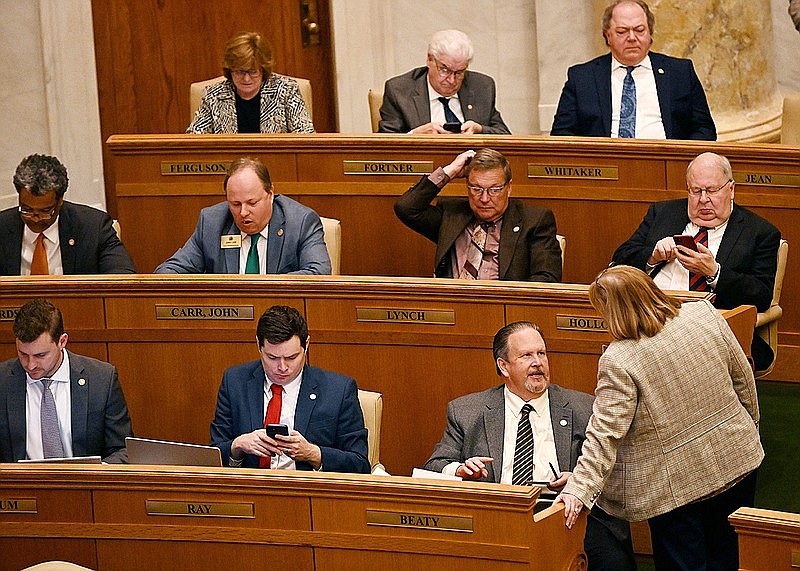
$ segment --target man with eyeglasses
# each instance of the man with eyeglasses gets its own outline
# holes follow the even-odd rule
[[[438,168],[429,175],[425,176],[399,198],[394,207],[395,213],[404,224],[437,244],[435,260],[435,276],[446,278],[560,282],[562,274],[561,250],[556,238],[556,222],[551,210],[510,198],[512,187],[511,169],[507,159],[497,151],[486,148],[476,151],[470,150],[460,154],[447,166]],[[467,197],[446,197],[432,203],[444,186],[455,178],[466,178]]]
[[[472,43],[467,35],[457,30],[444,30],[434,33],[429,42],[426,66],[416,68],[402,75],[388,80],[385,85],[378,132],[385,133],[437,134],[458,133],[511,134],[495,106],[496,90],[494,80],[490,77],[468,69],[474,53]]]
[[[0,212],[0,275],[56,275],[136,273],[133,263],[112,225],[112,220],[108,214],[94,208],[65,201],[64,196],[68,187],[67,170],[57,157],[35,154],[22,159],[12,179],[18,195],[18,206]]]

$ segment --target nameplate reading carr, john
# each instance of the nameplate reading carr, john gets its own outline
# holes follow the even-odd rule
[[[356,308],[356,321],[361,322],[410,323],[439,324],[437,325],[455,325],[455,314],[454,310],[437,310],[410,308]]]
[[[534,164],[528,164],[528,178],[576,179],[603,180],[619,180],[619,171],[618,167],[609,166],[587,165]]]
[[[156,319],[161,320],[253,320],[254,316],[254,306],[189,306],[155,305]]]
[[[433,514],[424,514],[409,512],[393,512],[373,510],[366,510],[366,519],[367,525],[374,526],[399,527],[438,531],[473,532],[473,517],[452,516]]]
[[[430,174],[433,170],[433,162],[429,161],[365,161],[345,160],[343,163],[343,170],[345,175],[386,175],[390,176],[403,175],[415,175]]]

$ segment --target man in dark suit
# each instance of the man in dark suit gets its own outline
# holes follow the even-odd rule
[[[135,269],[128,253],[114,230],[111,219],[105,212],[86,206],[64,201],[68,185],[67,170],[56,157],[35,154],[27,157],[18,165],[13,179],[20,205],[0,212],[0,275],[16,275],[45,274],[56,275],[118,273],[135,273]]]
[[[436,277],[452,277],[464,279],[494,279],[523,281],[560,282],[562,273],[561,250],[556,238],[556,222],[551,210],[510,199],[512,189],[511,168],[506,158],[499,151],[484,149],[467,151],[457,156],[451,164],[437,168],[430,176],[425,176],[398,199],[394,207],[395,213],[404,224],[436,243],[435,272]],[[461,177],[467,177],[468,198],[442,198],[433,206],[432,201],[449,181]]]
[[[644,0],[616,0],[604,11],[602,31],[611,53],[569,68],[567,81],[563,89],[551,130],[551,135],[561,135],[712,140],[716,140],[716,128],[710,113],[704,91],[690,60],[675,58],[649,51],[651,46],[654,17]]]
[[[495,105],[496,91],[494,81],[490,76],[467,70],[474,53],[471,41],[467,35],[457,30],[444,30],[435,33],[429,42],[426,66],[417,68],[386,82],[378,131],[384,133],[411,133],[416,134],[431,133],[446,134],[452,132],[460,133],[511,134]]]
[[[195,231],[183,247],[156,268],[155,273],[192,274],[196,273],[271,274],[331,274],[331,264],[324,240],[323,227],[319,216],[311,209],[285,196],[276,195],[267,167],[258,159],[244,157],[233,161],[223,182],[227,200],[202,210]]]
[[[580,455],[594,399],[591,395],[552,385],[545,343],[538,327],[531,322],[514,322],[500,329],[495,336],[493,348],[497,372],[506,380],[504,384],[484,391],[460,397],[449,403],[445,433],[425,465],[426,469],[460,477],[464,479],[508,484],[527,485],[531,482],[542,482],[555,491],[560,491],[570,477]],[[590,569],[594,571],[601,569],[616,570],[635,569],[629,524],[595,508],[588,518],[585,545]]]
[[[367,434],[359,401],[356,383],[352,378],[306,365],[305,360],[309,337],[306,321],[296,309],[285,306],[273,306],[259,318],[256,335],[261,360],[232,367],[225,372],[219,391],[215,417],[210,427],[212,444],[221,448],[224,463],[231,466],[365,473],[369,473]],[[276,423],[288,426],[288,435],[268,436],[265,428]]]
[[[18,358],[0,363],[0,462],[13,462],[23,459],[39,459],[53,457],[101,456],[108,463],[126,463],[125,438],[133,435],[126,404],[115,367],[107,363],[78,355],[66,350],[68,335],[65,331],[60,310],[44,299],[36,299],[20,307],[13,325]]]

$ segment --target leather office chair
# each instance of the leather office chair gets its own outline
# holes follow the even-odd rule
[[[755,334],[762,338],[769,346],[773,352],[774,358],[767,368],[755,371],[755,378],[761,378],[767,376],[772,370],[777,359],[778,341],[778,332],[777,323],[782,315],[782,309],[779,304],[788,255],[788,241],[781,239],[778,251],[778,260],[773,293],[773,298],[770,307],[764,312],[758,312],[755,330]]]
[[[74,563],[62,561],[48,561],[24,568],[22,571],[92,571],[91,569]]]
[[[199,108],[206,87],[212,84],[222,82],[225,78],[223,75],[215,78],[203,81],[192,83],[190,86],[190,103],[189,122],[193,121],[196,112]],[[310,116],[313,118],[312,105],[312,91],[310,81],[306,79],[289,76],[285,76],[295,80],[298,84],[300,92]]]
[[[373,134],[378,132],[380,118],[380,111],[383,101],[383,89],[370,89],[368,92],[368,99],[372,129]]]
[[[340,275],[341,246],[341,224],[339,220],[330,218],[320,217],[323,225],[325,243],[327,248],[331,263],[331,275]]]
[[[565,253],[566,245],[566,238],[562,235],[557,234],[556,237],[558,242],[561,249],[562,273],[564,268]]]
[[[784,98],[782,119],[781,138],[781,144],[800,146],[800,91],[787,94]]]
[[[382,397],[381,393],[358,389],[358,395],[360,404],[363,413],[365,425],[368,431],[368,453],[371,470],[379,466],[382,468],[379,461],[380,449],[380,435],[382,415]]]

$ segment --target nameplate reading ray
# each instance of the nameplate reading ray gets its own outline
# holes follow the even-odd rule
[[[196,517],[255,519],[254,504],[246,502],[242,503],[224,502],[205,502],[146,500],[146,515],[166,515]]]
[[[765,186],[778,187],[800,187],[800,175],[773,173],[739,172],[733,172],[734,182],[741,185]]]
[[[177,162],[169,161],[161,161],[161,175],[225,175],[231,163],[232,162],[182,161]]]
[[[576,179],[605,180],[619,180],[619,171],[618,167],[609,166],[587,165],[569,165],[547,164],[528,164],[528,178]]]
[[[562,330],[593,331],[602,332],[606,331],[604,320],[598,317],[556,315],[556,325],[557,329]]]
[[[14,321],[19,310],[19,307],[0,307],[0,322],[7,321]]]
[[[4,498],[0,498],[0,514],[37,514],[37,499]]]
[[[161,320],[254,320],[254,306],[189,306],[155,305],[156,319]]]
[[[363,161],[345,160],[343,163],[343,171],[345,175],[382,175],[389,176],[430,174],[433,170],[433,162],[429,161]]]
[[[418,323],[444,325],[455,325],[455,310],[437,310],[405,308],[356,308],[356,321],[361,322],[409,323]]]
[[[473,533],[473,518],[469,516],[452,516],[403,512],[388,512],[373,510],[366,510],[366,523],[370,526],[400,527],[404,528],[423,529],[433,531],[444,531]]]

